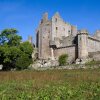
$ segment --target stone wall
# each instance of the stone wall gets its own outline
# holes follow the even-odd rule
[[[52,39],[53,41],[55,37],[57,37],[61,39],[64,35],[66,37],[70,35],[74,35],[74,37],[77,33],[77,27],[73,26],[68,23],[64,22],[62,18],[60,17],[59,13],[56,13],[52,18]]]
[[[89,52],[89,58],[91,58],[91,59],[96,61],[100,61],[100,51],[96,52]]]
[[[88,42],[87,40],[88,44],[87,42],[88,52],[95,52],[100,51],[100,40],[98,40],[94,38],[89,36],[88,38]]]
[[[75,26],[71,26],[71,32],[73,36],[76,36],[78,34],[77,31],[77,27]]]
[[[68,54],[68,62],[72,62],[75,61],[76,57],[77,59],[77,53],[76,46],[74,45],[70,46],[68,46],[64,48],[58,48],[54,50],[54,55],[56,59],[58,59],[60,55],[64,54]]]
[[[68,36],[71,31],[71,26],[63,21],[58,13],[56,13],[52,18],[52,39],[53,41],[55,37],[57,37],[61,38],[63,36]],[[69,33],[68,34],[68,32],[69,32]]]
[[[76,38],[71,35],[67,37],[63,37],[61,41],[61,46],[63,47],[73,45],[75,40],[75,39]]]

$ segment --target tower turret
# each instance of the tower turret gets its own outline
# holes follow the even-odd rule
[[[32,44],[33,44],[32,36],[28,36],[28,42]]]
[[[80,30],[78,33],[78,58],[81,59],[86,59],[88,56],[87,44],[88,40],[88,34],[87,30]]]

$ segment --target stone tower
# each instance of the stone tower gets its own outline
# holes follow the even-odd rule
[[[33,41],[32,36],[28,36],[28,42],[32,44],[33,44]]]
[[[37,37],[36,35],[37,41],[36,45],[38,49],[38,58],[41,59],[49,59],[51,54],[50,53],[50,49],[49,45],[51,30],[51,23],[48,19],[48,13],[46,13],[43,15],[43,19],[42,17],[41,22],[37,30]]]
[[[62,18],[60,16],[58,12],[56,13],[55,13],[53,17],[50,19],[48,19],[48,13],[44,13],[43,17],[42,17],[41,21],[37,30],[36,41],[36,45],[38,49],[38,58],[43,60],[47,59],[51,59],[52,60],[56,59],[55,48],[59,48],[62,44],[61,41],[62,41],[64,37],[73,36],[74,38],[77,34],[77,27],[71,25],[71,24],[64,22]]]
[[[96,30],[95,35],[94,33],[94,37],[100,40],[100,30]]]
[[[88,51],[87,49],[88,45],[87,47],[88,38],[88,34],[87,30],[80,30],[78,36],[78,58],[81,59],[86,59],[88,56]]]

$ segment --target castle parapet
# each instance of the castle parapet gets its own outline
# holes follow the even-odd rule
[[[88,31],[85,29],[81,29],[83,30],[78,30],[78,34],[87,34],[88,36]]]

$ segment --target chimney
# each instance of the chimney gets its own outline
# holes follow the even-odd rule
[[[48,12],[44,13],[43,18],[43,22],[48,21],[48,13],[46,13]]]

